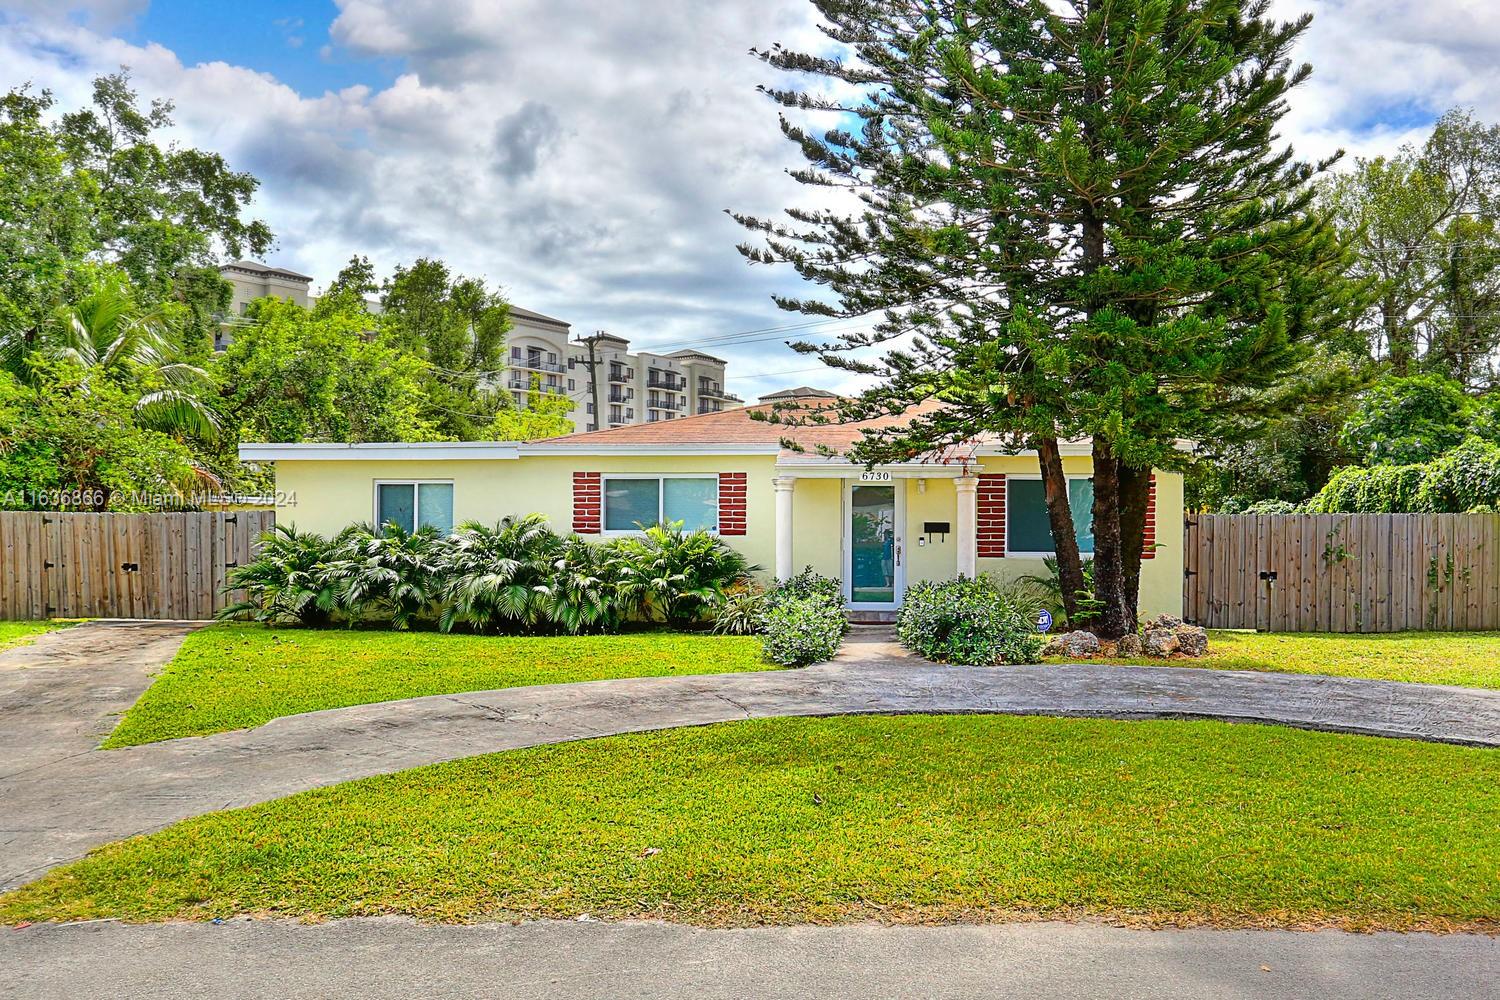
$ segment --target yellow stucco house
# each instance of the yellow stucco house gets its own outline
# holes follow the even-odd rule
[[[640,523],[670,520],[715,532],[771,575],[785,578],[805,566],[842,581],[850,610],[878,612],[899,608],[905,588],[916,581],[988,574],[1002,581],[1045,572],[1042,560],[1053,548],[1035,454],[1010,454],[997,442],[976,441],[928,459],[867,469],[823,453],[846,450],[860,435],[861,424],[790,427],[750,417],[761,405],[526,443],[248,444],[239,447],[242,460],[275,463],[280,522],[330,535],[359,520],[449,528],[458,523],[539,511],[558,529],[598,539],[635,531]],[[1170,530],[1181,523],[1184,483],[1177,473],[1155,472],[1141,579],[1142,614],[1182,614],[1183,562],[1180,531]],[[1086,441],[1062,447],[1083,551],[1090,551],[1091,459]]]

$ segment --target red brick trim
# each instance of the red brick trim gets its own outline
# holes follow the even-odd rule
[[[573,472],[573,531],[579,534],[597,534],[601,532],[602,516],[602,485],[601,472]]]
[[[1155,554],[1156,530],[1156,480],[1153,472],[1149,479],[1148,496],[1144,526],[1142,559],[1153,559]]]
[[[725,472],[718,475],[719,535],[742,536],[747,534],[747,474],[743,472]]]
[[[979,476],[977,492],[977,524],[976,541],[978,558],[1001,558],[1005,556],[1006,526],[1006,476],[1002,474],[984,474]]]

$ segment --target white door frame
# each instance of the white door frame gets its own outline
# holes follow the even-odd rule
[[[893,611],[901,605],[906,584],[905,556],[906,500],[906,480],[894,477],[890,483],[862,483],[856,479],[844,479],[841,501],[842,587],[846,608],[852,610]],[[890,486],[893,490],[895,527],[894,552],[894,600],[890,602],[853,602],[852,597],[852,545],[853,489],[860,486],[871,487]]]

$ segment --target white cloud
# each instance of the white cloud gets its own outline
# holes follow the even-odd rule
[[[41,16],[60,7],[42,0],[0,0],[0,8],[30,15],[0,26],[0,59],[7,87],[26,80],[54,89],[64,107],[85,102],[91,76],[129,64],[142,93],[175,99],[180,139],[217,150],[265,182],[256,208],[281,237],[276,259],[327,280],[352,253],[368,253],[382,270],[426,253],[504,285],[515,302],[569,319],[580,333],[603,327],[645,344],[686,344],[738,331],[799,322],[769,303],[771,290],[807,292],[789,271],[747,267],[732,247],[745,236],[722,209],[768,214],[809,200],[809,193],[784,175],[800,159],[776,128],[776,108],[754,90],[774,76],[746,50],[780,41],[800,48],[825,48],[806,0],[605,4],[586,0],[340,0],[327,55],[398,60],[402,73],[387,86],[303,95],[273,77],[226,61],[187,66],[161,46],[135,46],[108,35],[108,27],[141,10],[144,0],[107,0],[63,5],[74,17]],[[1426,135],[1426,122],[1452,104],[1472,104],[1489,120],[1500,119],[1500,4],[1482,0],[1277,0],[1281,14],[1311,9],[1318,18],[1298,54],[1315,65],[1314,80],[1295,95],[1284,133],[1308,156],[1343,147],[1357,153],[1381,152]],[[814,363],[773,341],[712,348],[733,360],[732,373],[795,372],[739,388],[751,394],[783,381],[837,384],[835,373],[800,372]],[[286,58],[326,58],[309,46]]]

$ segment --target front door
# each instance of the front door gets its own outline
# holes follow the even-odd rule
[[[896,484],[869,484],[853,482],[848,486],[844,546],[844,582],[846,602],[852,610],[893,610],[899,605],[904,584],[903,547],[904,495]]]

